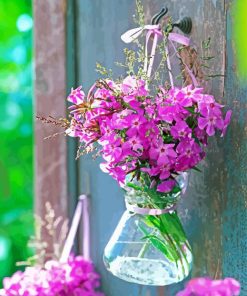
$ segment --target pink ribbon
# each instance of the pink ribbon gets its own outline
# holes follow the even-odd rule
[[[174,41],[183,45],[188,46],[189,46],[190,42],[190,39],[187,37],[177,33],[169,33],[168,38],[170,41]]]
[[[82,224],[83,230],[83,257],[88,260],[90,259],[90,235],[89,214],[89,200],[88,196],[84,195],[80,195],[79,198],[76,209],[74,213],[70,229],[66,240],[64,246],[61,257],[60,258],[60,262],[67,262],[69,256],[71,252],[79,225],[82,216],[83,220],[83,226]]]
[[[167,213],[171,211],[175,210],[176,206],[177,205],[172,205],[171,207],[163,209],[159,209],[141,208],[135,205],[132,205],[127,202],[126,203],[126,207],[128,211],[133,212],[137,214],[146,215],[163,215],[161,214]]]
[[[174,41],[183,45],[188,46],[190,43],[190,39],[180,34],[174,33],[169,33],[168,38],[169,41]],[[174,82],[172,74],[170,59],[170,55],[169,50],[167,45],[165,45],[166,56],[167,60],[167,65],[170,81],[172,88],[174,87]]]
[[[152,70],[156,49],[159,36],[163,36],[160,25],[145,25],[145,26],[129,30],[122,35],[121,34],[121,38],[125,43],[129,43],[133,41],[137,38],[142,34],[144,30],[148,31],[146,35],[145,54],[144,67],[144,71],[147,75],[148,78],[150,78]],[[187,37],[177,33],[169,33],[167,40],[171,43],[177,55],[180,56],[176,48],[173,43],[173,41],[188,47],[190,43],[190,39]],[[174,87],[174,82],[172,74],[169,49],[167,45],[165,45],[165,49],[167,57],[167,65],[171,86]],[[193,73],[186,64],[184,64],[190,76],[195,87],[199,85]],[[148,59],[148,45],[150,38],[153,34],[154,36],[150,57]],[[149,64],[147,63],[149,59]]]
[[[180,56],[179,53],[176,48],[173,42],[174,41],[181,44],[185,46],[189,46],[190,42],[190,39],[180,34],[175,33],[171,33],[168,35],[168,39],[169,39],[172,46],[177,55]],[[197,87],[199,84],[196,78],[193,73],[185,63],[184,64],[184,65],[191,78],[192,82],[195,87]],[[169,52],[167,55],[167,64],[170,63]],[[173,81],[172,77],[171,70],[169,70],[169,75],[171,74],[170,79],[172,81]],[[168,49],[166,45],[166,47],[168,53]],[[173,87],[172,83],[171,84]],[[169,67],[167,68],[169,69]]]
[[[158,37],[163,35],[160,29],[160,25],[145,25],[145,26],[129,30],[122,35],[121,34],[121,38],[125,43],[129,43],[133,41],[141,35],[144,30],[148,31],[146,35],[145,54],[144,67],[144,71],[147,75],[148,79],[151,75],[152,69],[156,50],[158,39]],[[148,45],[150,38],[153,34],[154,37],[151,52],[149,57],[148,55]]]
[[[155,55],[158,39],[159,36],[162,36],[162,33],[159,25],[153,25],[153,27],[148,30],[146,37],[145,53],[144,70],[147,74],[147,77],[150,78],[152,70]],[[148,45],[150,38],[153,34],[154,37],[151,52],[149,57],[148,55]],[[148,58],[149,60],[149,66],[148,63]],[[148,68],[147,66],[148,64]]]

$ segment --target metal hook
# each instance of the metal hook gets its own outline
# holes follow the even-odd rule
[[[172,30],[175,27],[179,28],[183,33],[188,34],[191,32],[192,28],[192,19],[189,17],[184,17],[184,18],[177,22],[178,23],[173,23],[172,26]]]
[[[166,28],[167,33],[168,31],[171,32],[175,26],[176,27],[179,28],[183,33],[188,34],[191,32],[192,28],[192,19],[189,17],[185,17],[175,23],[172,23],[169,27],[169,24]],[[154,25],[157,25],[162,17],[166,15],[168,11],[168,9],[169,8],[165,7],[161,9],[161,11],[154,15],[151,22],[153,26]]]
[[[162,8],[161,11],[154,15],[151,22],[153,26],[154,25],[157,25],[162,17],[168,12],[168,8],[166,7],[164,8]]]

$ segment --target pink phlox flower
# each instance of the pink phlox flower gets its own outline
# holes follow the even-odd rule
[[[195,102],[199,105],[203,103],[206,104],[214,103],[215,101],[214,96],[212,95],[207,94],[203,94],[199,97],[201,98],[197,101]]]
[[[213,114],[218,117],[221,117],[222,115],[221,109],[223,108],[223,105],[218,104],[218,103],[213,100],[209,103],[202,102],[198,104],[198,109],[200,113],[204,116],[206,116],[210,113]]]
[[[230,123],[231,118],[232,114],[232,110],[228,110],[225,117],[224,122],[223,128],[222,131],[221,137],[225,135],[226,131],[227,128]]]
[[[132,103],[131,104],[133,105],[135,101],[136,103],[136,96],[133,94],[129,94],[131,95],[124,95],[123,98],[124,102],[128,104]]]
[[[160,172],[160,168],[159,167],[155,167],[151,166],[153,167],[145,167],[141,168],[141,172],[142,171],[146,173],[150,176],[153,177],[153,176],[157,176]]]
[[[209,278],[196,278],[191,280],[187,283],[187,284],[185,289],[176,294],[176,296],[238,296],[240,293],[240,286],[239,282],[232,278],[228,278],[221,280],[213,280]]]
[[[178,120],[175,125],[171,127],[171,135],[175,138],[173,139],[178,139],[191,138],[191,134],[192,130],[189,127],[185,121]]]
[[[112,100],[108,98],[112,97],[112,91],[109,90],[104,88],[100,88],[102,89],[97,89],[94,94],[95,100],[97,100],[97,98],[104,100],[103,102],[107,101],[109,99],[110,102]],[[102,102],[101,100],[100,102]]]
[[[103,146],[102,152],[103,150],[103,155],[102,155],[105,160],[110,161],[120,161],[121,157],[122,157],[122,153],[121,138],[115,138],[113,142],[112,140],[109,144]]]
[[[116,91],[120,91],[121,90],[119,85],[114,82],[114,81],[110,79],[106,79],[104,80],[110,88],[116,90]]]
[[[147,86],[145,81],[140,79],[138,80],[133,76],[127,76],[123,81],[121,87],[122,91],[124,94],[125,95],[130,95],[130,94],[138,96],[146,96],[148,93]]]
[[[138,115],[140,114],[132,114],[128,116],[127,115],[126,119],[129,123],[130,128],[128,130],[126,133],[129,137],[133,137],[133,136],[137,135],[140,129],[147,121],[147,119],[143,116]]]
[[[95,94],[95,98],[91,106],[93,108],[101,108],[105,110],[117,110],[122,108],[122,107],[121,103],[117,101],[115,96],[111,94],[112,92],[112,91],[105,89],[98,89]],[[99,92],[100,95],[96,97],[96,96]]]
[[[193,102],[197,102],[201,100],[203,95],[202,93],[203,89],[204,88],[194,88],[194,86],[192,85],[188,85],[180,90],[180,92],[184,94],[184,100],[191,100]]]
[[[160,119],[166,121],[167,123],[171,123],[174,121],[178,121],[183,119],[183,116],[181,112],[181,108],[178,105],[174,106],[165,105],[161,106],[158,106],[158,114],[160,118]]]
[[[136,155],[141,155],[143,150],[143,147],[142,142],[138,136],[132,136],[132,137],[128,139],[124,144],[123,142],[122,148],[123,146],[123,150],[127,150],[127,151],[131,150],[136,153],[133,154]]]
[[[174,158],[178,155],[177,154],[174,149],[175,144],[164,144],[162,140],[163,139],[159,139],[156,145],[151,146],[150,150],[149,151],[150,159],[156,160],[160,162],[162,162],[162,160],[165,156],[165,161],[167,156],[169,158]]]
[[[121,187],[125,184],[126,172],[126,167],[118,166],[111,166],[107,163],[101,163],[100,166],[101,170],[106,173],[107,173],[114,178],[113,179],[117,180],[119,184]]]
[[[71,92],[67,98],[68,101],[73,103],[77,105],[78,105],[84,102],[85,94],[81,89],[82,89],[82,86],[79,86],[79,87],[75,89],[71,88]]]
[[[100,135],[98,132],[90,131],[86,131],[88,130],[84,131],[79,135],[79,141],[84,144],[86,145],[84,146],[88,146],[92,144],[98,140],[100,139]]]
[[[162,182],[162,183],[157,186],[157,191],[161,192],[166,193],[170,192],[174,187],[176,183],[175,180],[171,179],[169,179]]]
[[[157,106],[164,105],[168,96],[168,93],[166,92],[161,91],[161,93],[158,93],[155,98],[155,103]],[[162,87],[161,89],[163,89]]]
[[[23,278],[23,273],[20,271],[15,272],[12,276],[13,277],[5,277],[3,280],[3,285],[6,291],[7,290],[18,290],[20,287],[20,283]]]
[[[111,119],[107,118],[105,118],[105,119],[101,121],[101,120],[99,121],[100,131],[102,137],[101,140],[104,136],[106,138],[114,134],[115,134],[114,129],[112,126],[111,121]]]
[[[114,143],[116,138],[118,138],[119,137],[115,129],[113,128],[111,120],[108,118],[104,118],[106,119],[101,122],[100,123],[100,132],[101,136],[98,141],[99,144],[103,146],[109,144]]]
[[[111,124],[113,128],[121,130],[127,128],[131,126],[131,122],[128,120],[127,116],[133,113],[133,111],[128,109],[126,109],[118,113],[114,113],[111,120]]]
[[[149,104],[151,105],[147,105],[145,108],[145,115],[146,113],[149,118],[154,118],[156,114],[157,106],[153,104],[154,105]]]
[[[150,146],[148,141],[144,141],[143,143],[142,141],[143,149],[142,153],[139,157],[140,160],[145,160],[150,161],[148,149],[149,149],[149,145]]]
[[[203,158],[205,154],[204,153],[199,145],[192,139],[188,139],[180,142],[177,147],[178,158],[176,159],[176,163],[175,167],[177,171],[184,171],[197,165]]]
[[[88,124],[89,123],[90,125],[90,121],[99,122],[103,120],[108,117],[112,118],[112,112],[109,110],[102,108],[93,108],[85,113],[85,118],[84,125]]]
[[[156,140],[160,132],[157,126],[154,121],[149,121],[142,125],[142,126],[139,130],[139,135],[143,142],[147,140],[151,143]]]
[[[193,102],[192,101],[191,96],[189,96],[185,93],[183,92],[183,88],[182,90],[175,87],[169,90],[169,95],[166,100],[166,102],[170,103],[172,105],[177,105],[177,104],[183,107],[187,107],[192,106]]]
[[[207,146],[208,142],[207,141],[208,137],[206,132],[205,130],[201,130],[201,129],[197,127],[194,129],[194,133],[197,139],[205,146]]]
[[[175,161],[173,160],[175,159],[171,159],[164,155],[164,156],[158,158],[157,165],[159,169],[159,176],[160,180],[162,180],[166,179],[170,176],[172,167]]]
[[[129,101],[129,104],[130,108],[131,108],[136,111],[138,111],[136,112],[140,115],[143,115],[144,113],[144,109],[143,111],[142,106],[140,102],[135,98],[135,99]]]
[[[220,130],[223,130],[224,126],[224,121],[220,115],[220,117],[211,112],[208,111],[206,116],[204,117],[199,117],[198,120],[198,127],[203,130],[207,130],[206,131],[209,136],[213,136],[215,133],[216,128]]]
[[[184,155],[189,158],[194,156],[195,154],[199,154],[201,151],[201,147],[192,139],[186,139],[182,141],[181,141],[178,145],[176,149],[178,154],[183,155]]]

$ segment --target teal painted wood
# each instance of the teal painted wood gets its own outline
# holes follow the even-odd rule
[[[225,139],[216,138],[211,141],[208,150],[208,154],[202,166],[203,173],[191,173],[189,189],[180,207],[180,214],[183,219],[186,231],[193,248],[194,256],[194,265],[191,276],[202,276],[207,275],[217,278],[224,276],[234,276],[241,281],[243,288],[243,295],[247,295],[247,256],[245,252],[247,244],[247,230],[246,198],[247,192],[246,167],[247,153],[246,128],[246,88],[240,84],[235,72],[234,54],[231,29],[233,25],[231,14],[231,7],[227,0],[174,0],[167,3],[170,12],[175,20],[186,15],[191,16],[193,20],[193,27],[192,38],[201,55],[201,41],[211,37],[212,45],[207,55],[217,56],[211,65],[213,74],[228,74],[224,77],[217,77],[213,81],[205,83],[205,89],[213,94],[224,104],[230,106],[234,112],[232,125]],[[104,1],[76,0],[76,40],[77,82],[87,89],[98,76],[94,69],[97,60],[120,74],[119,69],[115,67],[114,61],[123,59],[121,52],[124,45],[120,39],[121,33],[133,26],[132,17],[134,10],[134,0],[115,1],[111,0]],[[172,296],[181,288],[182,284],[172,286],[166,289],[142,287],[124,282],[114,277],[104,269],[102,258],[103,250],[124,209],[123,195],[117,184],[108,176],[102,173],[98,168],[99,160],[94,161],[89,157],[82,157],[80,161],[79,179],[81,192],[89,192],[91,196],[92,256],[95,263],[102,276],[104,289],[107,296],[140,296],[144,295],[161,296],[165,295]],[[148,1],[144,1],[148,22],[154,13],[164,6],[164,2],[160,0]]]

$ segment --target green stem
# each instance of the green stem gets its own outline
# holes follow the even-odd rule
[[[182,260],[184,257],[185,263],[186,261],[187,266],[189,266],[189,262],[188,261],[185,253],[183,249],[182,243],[183,243],[188,246],[186,236],[180,221],[179,220],[176,213],[172,214],[168,213],[167,214],[163,214],[169,219],[166,222],[171,225],[170,226],[174,225],[176,230],[178,230],[179,233],[177,234],[178,238],[177,240],[174,235],[171,235],[171,238],[170,236],[166,230],[166,228],[164,224],[164,221],[161,216],[161,223],[163,224],[163,228],[166,232],[170,241],[176,250],[179,255],[179,257],[182,267],[184,274],[185,272],[184,265]],[[175,240],[175,244],[174,242]]]
[[[172,246],[172,247],[175,251],[181,263],[181,264],[183,270],[184,275],[185,273],[185,272],[182,259],[181,254],[177,247],[178,243],[174,244],[173,240],[175,239],[171,237],[166,229],[166,228],[162,220],[162,218],[160,218],[160,221],[163,225],[163,229],[161,230],[164,230],[165,234],[169,240],[169,241]],[[160,230],[161,235],[165,238],[164,233]],[[177,263],[177,259],[176,262],[176,264],[178,267]]]
[[[138,255],[138,258],[143,258],[149,246],[150,242],[148,239],[147,239],[143,246]],[[149,235],[148,231],[146,231],[138,222],[137,226],[145,236]],[[149,234],[152,235],[154,231],[151,233]]]
[[[143,258],[145,254],[149,247],[150,243],[150,242],[148,239],[144,244],[138,255],[138,258]]]

